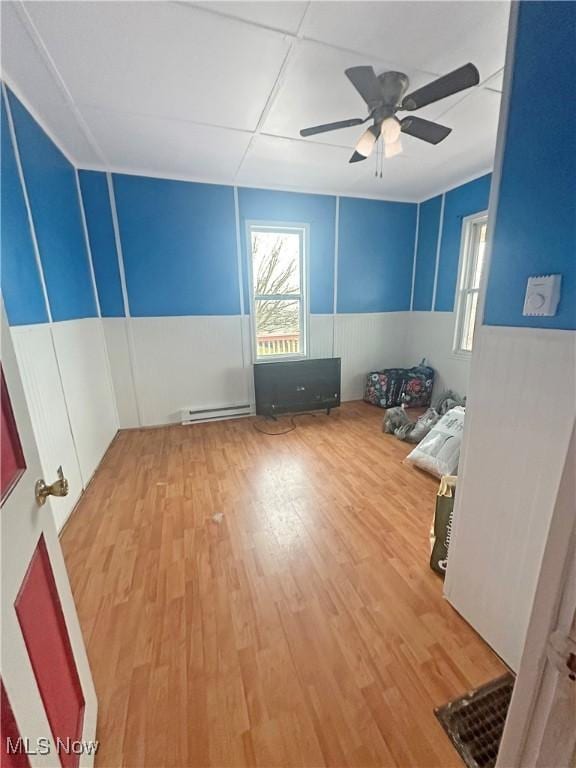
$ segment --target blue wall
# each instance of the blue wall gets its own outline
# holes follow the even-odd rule
[[[453,311],[458,273],[463,219],[467,216],[487,210],[489,201],[491,173],[454,188],[444,193],[444,213],[441,233],[440,226],[442,195],[430,199],[420,204],[420,214],[413,309],[420,311]],[[435,304],[432,308],[434,279],[438,241],[440,235],[440,250],[438,256],[438,272]]]
[[[97,312],[82,225],[78,193],[74,168],[12,93],[8,91],[8,96],[27,190],[53,319],[57,321],[97,316]]]
[[[116,174],[113,179],[130,311],[133,316],[232,315],[240,312],[234,191],[232,187]],[[54,321],[96,316],[96,309],[73,167],[15,97],[9,93],[10,102]],[[343,197],[339,204],[337,312],[346,313],[405,311],[410,310],[417,205]],[[310,307],[312,314],[329,314],[334,306],[336,200],[335,196],[240,188],[238,194],[241,254],[243,265],[245,311],[249,311],[246,220],[307,223],[310,230]],[[11,324],[45,322],[47,317],[9,131],[2,130],[2,214],[3,255],[2,288]],[[106,174],[80,170],[79,178],[101,312],[104,317],[124,317],[124,305]],[[439,264],[436,309],[452,309],[458,265],[462,217],[487,207],[489,175],[447,192]],[[431,309],[441,202],[440,196],[421,204],[414,295],[414,310]]]
[[[125,316],[117,252],[106,176],[104,172],[79,171],[79,177],[96,283],[102,317],[120,317]]]
[[[506,138],[486,298],[484,322],[490,325],[521,326],[566,329],[576,328],[576,2],[522,2],[519,7],[513,76]],[[556,317],[522,317],[527,277],[532,275],[562,273],[562,296]],[[534,94],[535,83],[544,85],[546,94],[545,105]]]
[[[6,110],[3,97],[1,101],[1,152],[0,217],[1,228],[0,235],[2,247],[1,260],[1,288],[9,324],[16,325],[47,322],[48,317],[38,269],[36,261],[27,213],[8,125]]]
[[[240,307],[237,263],[233,187],[184,182],[125,175],[113,176],[130,311],[133,316],[220,315],[240,314]]]
[[[576,223],[573,182],[575,175],[574,84],[566,74],[566,83],[558,82],[559,127],[553,127],[558,139],[543,149],[533,134],[536,120],[529,92],[524,89],[525,78],[515,77],[509,127],[514,139],[506,150],[486,310],[486,323],[574,328]],[[118,175],[114,181],[130,308],[133,316],[228,315],[240,313],[234,195],[233,187]],[[8,93],[54,321],[96,316],[96,311],[74,169],[13,94]],[[352,198],[340,198],[337,312],[352,313],[397,311],[410,309],[416,205]],[[336,197],[244,188],[238,192],[246,309],[248,305],[245,222],[251,220],[306,223],[310,226],[310,312],[320,314],[333,312]],[[438,235],[440,242],[435,310],[453,310],[463,218],[488,206],[490,179],[488,175],[446,192],[443,225],[439,234],[441,195],[420,204],[413,309],[431,310]],[[48,320],[5,110],[2,104],[2,289],[10,324],[40,323]],[[79,176],[102,316],[123,317],[124,307],[106,176],[102,172],[79,171]],[[544,16],[564,58],[570,24],[574,23],[574,5],[552,3],[553,14],[544,13],[542,4],[533,3],[528,11],[522,5],[516,66],[532,72],[530,24],[538,25]],[[563,272],[563,297],[558,317],[550,319],[521,318],[526,277],[541,272]],[[531,192],[534,173],[543,183]],[[553,191],[542,195],[549,184]]]
[[[237,262],[234,193],[232,187],[173,181],[115,174],[114,185],[130,309],[133,316],[208,315],[238,314],[240,310]],[[340,202],[338,312],[383,312],[409,309],[411,287],[416,205],[357,199],[342,198]],[[239,188],[238,197],[241,253],[243,265],[245,312],[249,310],[246,221],[263,221],[308,224],[310,229],[310,307],[313,314],[324,314],[333,312],[336,198],[331,196]]]
[[[419,213],[418,238],[413,308],[414,311],[430,311],[432,307],[434,281],[441,208],[442,195],[430,199],[420,204]]]
[[[409,310],[410,304],[417,205],[410,204],[351,198],[340,198],[339,230],[338,292],[337,311],[344,313],[381,312]]]
[[[245,188],[238,189],[241,246],[244,269],[244,299],[246,312],[250,306],[249,299],[248,272],[246,262],[247,248],[246,221],[255,220],[309,224],[310,240],[309,272],[310,276],[310,313],[320,314],[333,313],[335,226],[336,198],[331,196],[296,193]]]
[[[491,178],[491,173],[480,178],[457,187],[445,193],[444,214],[439,258],[437,287],[435,307],[435,311],[452,311],[454,306],[460,254],[462,223],[463,218],[488,208]]]

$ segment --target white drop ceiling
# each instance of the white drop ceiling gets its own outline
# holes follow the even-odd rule
[[[419,201],[491,169],[494,155],[506,43],[509,3],[494,1],[355,2],[2,2],[2,74],[77,166],[221,183]],[[366,117],[366,106],[343,74],[346,67],[368,63],[379,73],[392,68],[409,74],[411,90],[471,60],[481,74],[481,85],[420,110],[417,114],[454,128],[448,139],[436,147],[404,135],[404,153],[384,163],[382,178],[376,177],[374,160],[352,165],[347,163],[362,127],[342,130],[307,139],[299,137],[300,128],[350,117]]]

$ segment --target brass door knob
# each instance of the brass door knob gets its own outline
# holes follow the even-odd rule
[[[60,466],[57,471],[58,479],[50,485],[47,485],[43,479],[39,479],[35,485],[35,496],[38,506],[44,505],[48,496],[55,496],[62,497],[67,495],[69,490],[68,480],[64,476],[62,466]]]

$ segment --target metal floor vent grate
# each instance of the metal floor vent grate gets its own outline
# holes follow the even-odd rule
[[[435,714],[468,768],[494,768],[514,685],[514,676],[507,674],[435,710]]]

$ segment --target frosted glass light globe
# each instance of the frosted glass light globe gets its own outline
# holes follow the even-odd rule
[[[401,131],[401,126],[398,120],[394,116],[386,119],[382,122],[381,131],[382,138],[385,144],[393,144],[398,141]]]
[[[377,138],[374,134],[371,126],[363,133],[358,142],[355,148],[356,152],[365,157],[368,157],[372,151]]]

